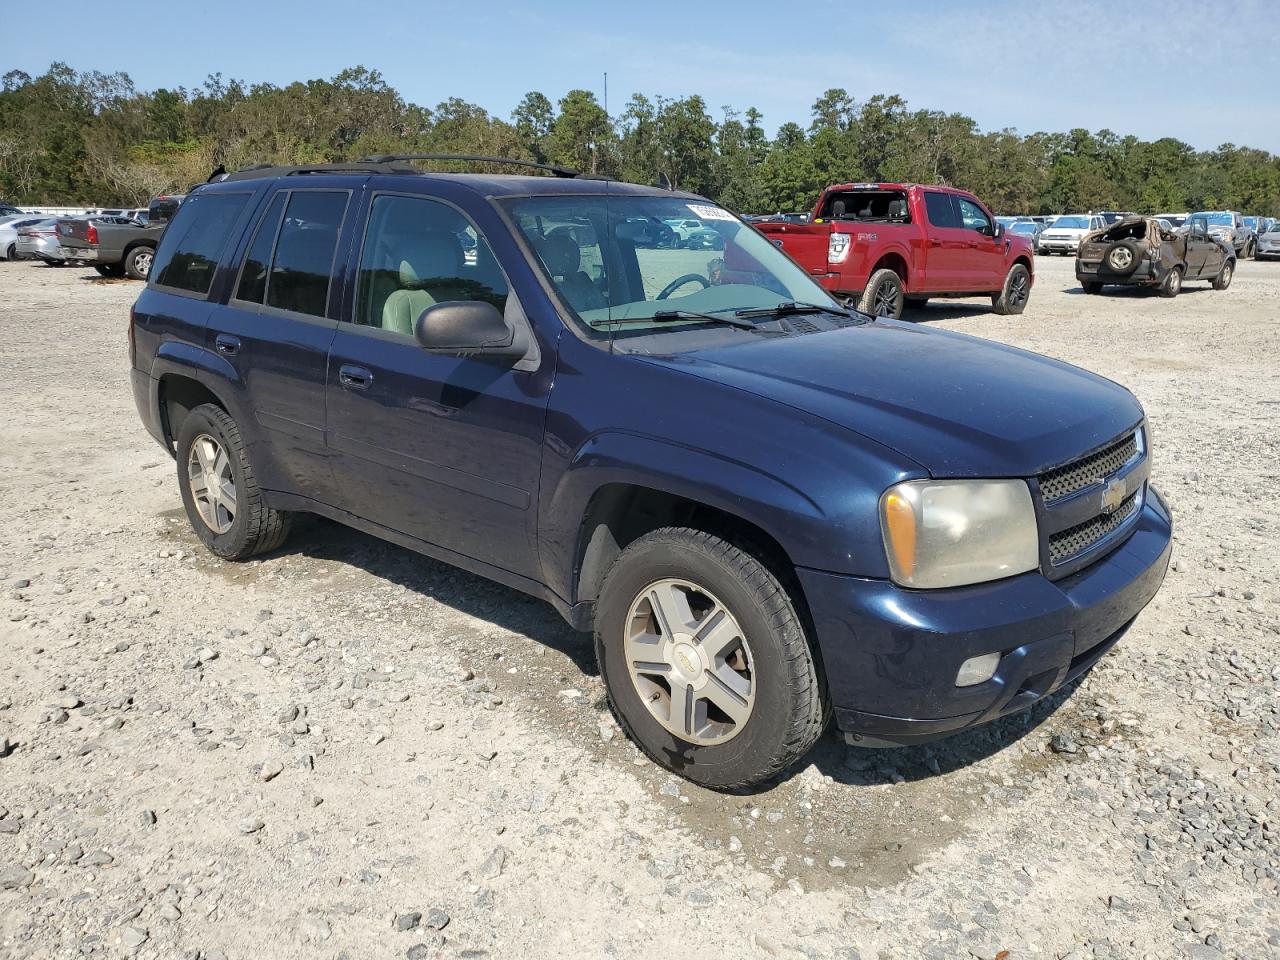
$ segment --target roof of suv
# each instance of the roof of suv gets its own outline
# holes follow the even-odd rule
[[[353,163],[302,167],[269,167],[241,170],[197,189],[202,190],[224,184],[231,185],[258,180],[307,179],[313,177],[371,177],[381,182],[391,182],[401,186],[449,183],[469,188],[478,194],[489,197],[541,195],[646,195],[706,200],[699,195],[657,187],[585,176],[514,175],[481,173],[447,173],[421,170],[407,166],[384,163]]]

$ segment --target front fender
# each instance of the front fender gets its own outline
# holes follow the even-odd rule
[[[557,594],[572,601],[577,599],[577,563],[583,525],[594,496],[606,486],[618,484],[650,489],[687,499],[722,511],[754,525],[778,542],[795,564],[827,566],[818,560],[836,523],[810,495],[780,477],[752,465],[656,437],[624,431],[608,431],[592,435],[573,453],[548,500],[542,519],[542,561],[544,580]]]

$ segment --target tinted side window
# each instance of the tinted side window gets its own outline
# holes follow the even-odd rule
[[[266,291],[267,306],[316,316],[324,316],[339,231],[349,196],[346,191],[294,191],[290,195],[276,243]]]
[[[932,191],[924,191],[927,216],[932,226],[939,227],[952,228],[961,226],[952,203],[950,195]]]
[[[975,203],[963,197],[956,197],[962,223],[964,227],[986,233],[991,233],[991,220],[983,209]]]
[[[173,221],[165,232],[157,253],[151,274],[156,284],[188,291],[207,296],[212,283],[220,255],[241,212],[250,197],[249,193],[221,193],[193,196],[180,207]]]
[[[506,280],[486,240],[462,214],[446,204],[424,198],[384,195],[374,198],[362,251],[357,283],[355,322],[411,335],[417,318],[424,309],[437,303],[462,300],[486,301],[504,311],[508,289]]]
[[[260,304],[264,302],[268,272],[270,268],[272,254],[284,205],[288,197],[286,191],[276,194],[261,220],[253,241],[246,255],[236,295],[237,299]]]

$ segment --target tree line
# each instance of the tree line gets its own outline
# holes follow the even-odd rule
[[[408,102],[374,70],[354,66],[332,77],[280,86],[210,76],[198,89],[138,90],[126,73],[78,72],[60,62],[38,77],[12,70],[0,79],[0,197],[14,203],[140,205],[156,194],[185,190],[220,165],[231,171],[254,163],[325,163],[384,153],[468,153],[534,160],[643,183],[662,183],[708,196],[742,213],[808,209],[828,182],[893,181],[951,184],[974,192],[1001,213],[1040,214],[1103,209],[1155,212],[1223,208],[1280,216],[1280,158],[1262,150],[1228,144],[1202,152],[1172,137],[1149,141],[1104,130],[1021,134],[1011,129],[985,132],[963,114],[912,108],[897,95],[875,94],[860,101],[843,89],[829,89],[814,101],[807,125],[788,120],[769,138],[759,110],[721,107],[716,116],[702,97],[634,96],[612,117],[589,90],[572,90],[555,102],[541,92],[527,93],[507,120],[454,96],[430,108]]]

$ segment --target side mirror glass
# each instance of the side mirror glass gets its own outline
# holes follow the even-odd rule
[[[493,304],[483,301],[452,301],[433,305],[422,312],[415,325],[415,337],[422,347],[432,353],[459,356],[479,355],[515,359],[524,356],[524,345],[517,343],[514,329]]]

